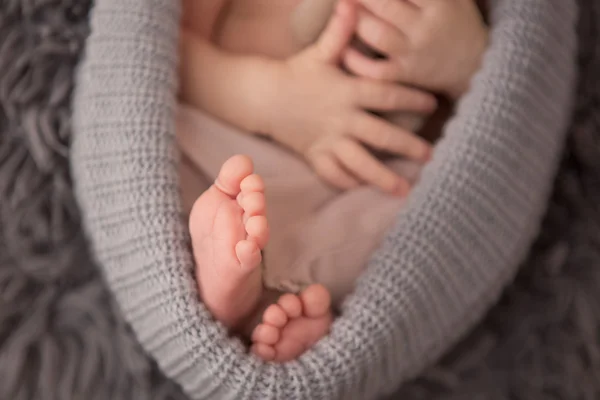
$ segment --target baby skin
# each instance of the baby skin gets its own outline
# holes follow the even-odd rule
[[[466,91],[486,45],[487,33],[473,0],[455,0],[444,2],[430,0],[396,1],[360,0],[361,17],[357,18],[357,0],[340,0],[336,13],[316,44],[297,55],[291,35],[251,37],[252,33],[267,32],[247,22],[248,10],[268,17],[276,4],[283,9],[286,18],[257,19],[256,26],[264,27],[268,21],[286,26],[298,1],[240,0],[231,4],[250,8],[238,11],[239,25],[220,19],[221,31],[209,35],[226,0],[189,1],[186,16],[192,20],[205,18],[197,35],[215,38],[228,51],[244,53],[257,52],[269,57],[288,59],[275,63],[254,57],[238,58],[220,52],[208,42],[183,41],[182,99],[246,131],[264,133],[305,157],[319,175],[341,189],[351,189],[361,184],[373,184],[390,193],[397,193],[402,179],[389,171],[361,145],[422,161],[428,158],[429,150],[416,136],[372,116],[371,111],[431,112],[431,96],[395,83],[403,82],[457,99]],[[200,296],[209,311],[233,333],[240,333],[252,340],[252,353],[267,361],[283,362],[295,359],[327,334],[332,322],[331,301],[328,291],[321,285],[311,285],[299,294],[282,294],[277,301],[262,285],[262,250],[266,246],[269,234],[263,180],[253,172],[252,160],[244,156],[236,156],[225,162],[214,184],[196,200],[190,214],[190,228]],[[348,44],[354,31],[360,38],[387,58],[371,59],[352,51]],[[277,41],[259,49],[250,45],[270,40]],[[342,63],[354,76],[348,76],[338,66]],[[245,25],[249,35],[238,34]],[[272,94],[264,88],[281,88]],[[269,101],[255,101],[266,97],[275,96]],[[239,92],[240,86],[253,89]],[[261,4],[265,12],[257,11]],[[357,121],[344,124],[338,121]]]
[[[252,160],[242,155],[230,158],[223,166],[214,184],[198,198],[192,209],[190,217],[190,228],[201,296],[207,307],[220,322],[233,331],[243,331],[249,322],[248,317],[254,314],[264,295],[261,272],[261,251],[268,241],[269,229],[265,212],[266,208],[263,182],[259,175],[254,174]],[[283,294],[275,304],[267,307],[262,316],[262,323],[256,326],[251,334],[253,352],[264,360],[282,362],[293,360],[309,348],[327,333],[331,323],[330,298],[328,291],[320,285],[312,285],[299,294]]]

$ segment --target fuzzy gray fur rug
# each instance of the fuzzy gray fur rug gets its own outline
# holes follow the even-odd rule
[[[80,225],[79,209],[73,197],[68,163],[70,130],[70,99],[75,69],[88,31],[89,0],[0,0],[0,400],[93,399],[186,399],[178,386],[165,378],[141,348],[123,320],[92,259]],[[405,386],[394,398],[487,400],[504,399],[600,399],[600,5],[597,0],[582,0],[579,98],[568,148],[545,224],[544,230],[519,276],[481,326],[421,378]]]

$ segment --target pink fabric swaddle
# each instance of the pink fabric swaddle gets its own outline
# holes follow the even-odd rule
[[[393,223],[404,201],[398,198],[387,195],[370,186],[364,186],[350,191],[340,192],[328,186],[299,158],[273,142],[246,134],[195,109],[180,104],[177,119],[177,140],[182,153],[182,160],[180,169],[182,194],[185,210],[188,214],[194,202],[214,181],[223,163],[234,154],[246,154],[254,160],[255,172],[262,176],[266,187],[267,215],[270,227],[270,241],[263,253],[265,287],[285,292],[297,292],[310,283],[321,283],[331,291],[334,304],[338,306],[345,296],[353,290],[355,281],[364,268],[369,258]],[[421,167],[412,162],[396,160],[388,164],[396,171],[414,182]]]

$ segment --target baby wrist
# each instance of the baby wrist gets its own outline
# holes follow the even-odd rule
[[[240,112],[248,112],[248,119],[252,122],[252,126],[247,130],[257,133],[270,136],[273,136],[273,117],[278,111],[278,90],[279,83],[277,78],[280,61],[263,58],[257,58],[253,76],[251,80],[251,87],[246,91],[249,97],[248,102],[252,105],[245,110],[247,111],[240,110]]]

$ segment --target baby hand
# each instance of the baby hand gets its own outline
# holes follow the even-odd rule
[[[478,69],[488,41],[488,31],[475,0],[358,0],[364,8],[359,19],[357,30],[358,37],[369,46],[386,56],[383,60],[370,58],[353,49],[348,49],[344,57],[345,64],[349,70],[360,76],[383,80],[401,82],[448,95],[452,99],[456,99],[467,91],[472,76]]]
[[[432,95],[392,83],[351,76],[343,72],[339,67],[341,56],[354,32],[356,17],[356,5],[346,0],[341,0],[335,15],[317,43],[283,63],[276,73],[275,86],[276,94],[273,102],[273,110],[267,130],[277,140],[304,156],[319,175],[334,186],[344,189],[352,188],[363,182],[375,185],[387,192],[404,193],[408,188],[407,181],[393,172],[373,155],[365,146],[424,162],[430,154],[430,145],[416,135],[373,115],[370,111],[382,112],[405,111],[427,114],[434,110],[436,103]]]

